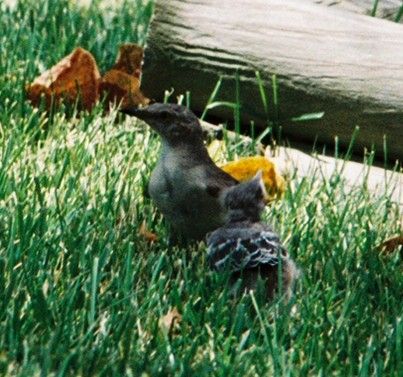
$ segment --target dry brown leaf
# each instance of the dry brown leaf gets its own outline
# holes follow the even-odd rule
[[[48,110],[51,106],[52,96],[57,103],[63,100],[73,105],[80,95],[80,108],[90,110],[99,98],[99,93],[98,89],[100,74],[95,60],[89,52],[79,47],[51,68],[43,73],[27,86],[27,94],[28,98],[34,106],[39,106],[43,95]]]
[[[120,46],[118,56],[115,65],[111,68],[119,71],[124,72],[137,78],[141,81],[142,66],[143,62],[144,50],[139,46],[135,44],[129,43]]]
[[[139,232],[139,233],[145,240],[151,243],[155,242],[158,240],[158,236],[154,233],[148,230],[144,221],[140,227]]]
[[[113,69],[105,73],[102,79],[100,86],[101,95],[105,97],[107,103],[121,103],[122,107],[142,105],[147,105],[150,101],[140,92],[140,80],[137,78],[124,72]]]
[[[141,72],[143,57],[143,49],[139,46],[135,44],[125,44],[120,47],[118,58],[114,66],[104,74],[100,83],[100,88],[101,96],[106,96],[106,103],[121,103],[122,108],[141,105],[147,105],[149,101],[142,93],[140,90]]]
[[[396,236],[385,241],[380,245],[377,248],[379,251],[385,254],[390,254],[394,252],[399,246],[402,247],[403,245],[403,235],[399,235],[401,236]]]
[[[41,98],[44,97],[47,109],[51,107],[52,99],[58,103],[63,102],[74,104],[79,96],[79,109],[91,110],[98,100],[101,94],[106,97],[106,103],[121,103],[122,107],[131,106],[146,105],[150,102],[140,91],[141,70],[143,57],[143,50],[140,46],[133,44],[125,44],[120,47],[118,59],[114,66],[101,78],[95,59],[89,52],[79,47],[54,66],[36,78],[32,84],[27,85],[27,97],[35,107],[41,104]]]
[[[167,334],[171,334],[174,329],[178,327],[178,326],[182,320],[182,316],[179,312],[176,307],[175,307],[170,310],[169,310],[167,314],[160,318],[159,322],[159,326],[163,332]]]

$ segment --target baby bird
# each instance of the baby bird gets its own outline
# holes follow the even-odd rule
[[[219,199],[221,191],[237,184],[236,180],[216,166],[209,156],[203,140],[203,132],[198,119],[191,111],[182,105],[155,103],[144,108],[122,109],[123,112],[143,120],[161,137],[162,149],[160,157],[150,177],[149,192],[151,197],[161,212],[171,225],[176,236],[181,240],[200,240],[204,238],[207,232],[214,230],[225,223],[225,209]]]
[[[240,277],[242,290],[256,290],[259,277],[264,281],[264,293],[268,300],[273,299],[280,290],[286,294],[288,298],[291,296],[293,284],[298,275],[298,270],[276,233],[267,225],[260,222],[260,217],[265,205],[266,193],[260,170],[255,177],[251,180],[228,189],[220,197],[227,212],[227,221],[225,225],[212,232],[207,236],[208,256],[208,262],[211,268],[217,271],[229,270],[231,274],[231,283],[235,284]]]

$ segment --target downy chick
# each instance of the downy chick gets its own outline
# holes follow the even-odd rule
[[[229,271],[231,275],[231,283],[235,284],[240,277],[242,290],[256,290],[259,278],[263,279],[265,295],[268,299],[272,299],[281,289],[290,298],[294,282],[298,275],[298,270],[276,233],[267,225],[260,221],[261,214],[265,206],[266,193],[260,171],[252,180],[228,189],[222,194],[221,199],[227,211],[227,221],[225,225],[219,228],[207,236],[208,254],[208,260],[210,267],[217,271]]]

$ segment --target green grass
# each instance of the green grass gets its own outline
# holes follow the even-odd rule
[[[400,376],[403,369],[402,335],[402,293],[401,260],[399,255],[381,256],[373,249],[379,242],[399,231],[399,210],[388,193],[376,198],[364,186],[346,191],[338,171],[330,180],[322,181],[319,171],[302,180],[293,176],[285,198],[266,211],[265,219],[273,224],[285,241],[303,273],[290,303],[261,304],[248,294],[236,301],[230,300],[222,277],[208,271],[204,245],[183,249],[169,246],[167,230],[151,202],[144,194],[148,177],[157,157],[159,140],[146,126],[113,112],[102,118],[100,108],[78,118],[67,118],[61,110],[49,120],[45,113],[31,108],[24,98],[24,87],[42,68],[50,66],[78,45],[90,49],[104,69],[114,62],[117,44],[126,41],[143,42],[151,7],[138,1],[127,1],[122,9],[104,11],[95,5],[84,12],[64,1],[21,1],[14,11],[2,9],[0,13],[0,375],[21,376],[105,375],[202,376]],[[184,317],[176,333],[167,336],[158,326],[159,318],[175,306]],[[138,233],[142,221],[159,236],[159,241],[150,246]],[[249,146],[228,143],[230,157],[243,155],[250,151]]]

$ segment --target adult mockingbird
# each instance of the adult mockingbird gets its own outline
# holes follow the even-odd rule
[[[207,236],[208,254],[208,260],[210,267],[217,271],[229,271],[231,284],[234,284],[232,291],[236,287],[235,283],[241,278],[241,287],[245,290],[255,290],[260,277],[264,283],[264,296],[271,300],[280,289],[290,297],[294,281],[298,275],[298,270],[275,232],[267,225],[260,221],[260,217],[265,205],[266,192],[260,172],[251,180],[228,189],[222,195],[221,199],[227,211],[227,221],[225,225],[219,228]]]
[[[235,185],[239,182],[217,167],[209,156],[204,144],[203,132],[198,119],[190,110],[180,105],[155,103],[144,108],[122,109],[124,113],[135,116],[145,122],[160,135],[162,143],[162,151],[159,159],[151,175],[149,186],[149,193],[159,209],[172,226],[174,231],[179,238],[200,240],[209,232],[224,224],[225,218],[224,208],[219,200],[219,196],[224,189]]]

